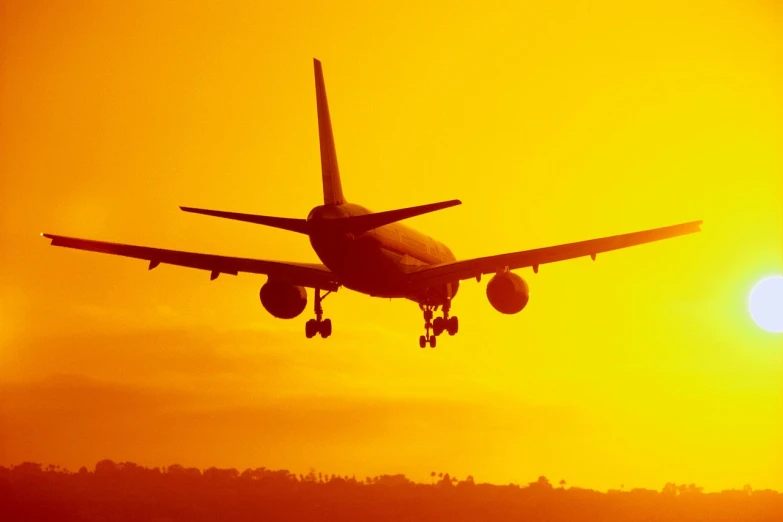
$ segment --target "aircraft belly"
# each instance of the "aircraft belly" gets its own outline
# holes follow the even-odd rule
[[[378,297],[401,298],[408,297],[407,279],[396,257],[401,257],[392,252],[387,251],[370,241],[353,240],[345,238],[311,238],[311,244],[321,260],[329,269],[337,275],[343,285],[349,289],[369,295]]]

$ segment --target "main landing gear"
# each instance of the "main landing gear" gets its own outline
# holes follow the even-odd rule
[[[433,314],[438,306],[420,305],[424,315],[425,323],[425,335],[420,336],[419,341],[420,348],[425,348],[428,343],[431,348],[435,348],[437,343],[437,337],[445,331],[451,336],[455,335],[458,331],[459,327],[458,317],[449,317],[450,305],[450,301],[446,301],[442,309],[443,313],[443,317],[436,317],[433,321]],[[429,333],[432,329],[432,334]]]
[[[321,289],[315,289],[315,294],[314,311],[317,318],[308,320],[305,325],[306,335],[308,339],[313,337],[317,334],[320,334],[322,338],[326,338],[330,336],[332,332],[332,323],[330,319],[323,319],[323,309],[321,303],[332,292],[329,291],[321,297]]]

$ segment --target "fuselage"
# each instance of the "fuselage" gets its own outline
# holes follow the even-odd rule
[[[455,296],[459,285],[458,281],[452,282],[449,287],[424,289],[412,287],[405,275],[421,266],[431,265],[457,260],[447,245],[398,222],[376,228],[358,235],[335,232],[332,226],[318,227],[317,223],[345,217],[371,214],[370,210],[355,204],[346,203],[341,205],[326,205],[315,207],[306,218],[313,225],[309,236],[311,245],[323,264],[336,274],[347,288],[376,297],[407,298],[423,304],[438,305]]]

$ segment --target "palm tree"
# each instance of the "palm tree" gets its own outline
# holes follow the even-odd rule
[[[434,480],[437,475],[438,474],[434,471],[433,470],[430,474],[431,478],[431,481],[434,485]]]
[[[561,482],[560,480],[559,484],[561,488],[561,489],[565,489],[564,488],[566,484],[566,483],[565,479],[561,479]]]

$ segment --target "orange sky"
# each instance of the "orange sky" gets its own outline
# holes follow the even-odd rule
[[[497,483],[524,482],[541,475],[590,488],[661,487],[666,481],[696,483],[712,490],[750,485],[783,490],[783,342],[753,325],[745,306],[754,282],[782,271],[783,73],[783,12],[774,1],[605,3],[558,2],[484,2],[456,10],[454,2],[239,2],[235,4],[11,1],[0,8],[0,466],[30,460],[76,468],[106,458],[143,464],[310,469],[361,476],[400,472],[424,482],[432,469]],[[463,206],[410,220],[410,224],[449,244],[458,257],[484,256],[704,218],[703,233],[587,259],[519,271],[532,287],[529,307],[517,316],[502,316],[487,303],[484,282],[464,282],[454,305],[462,330],[433,349],[418,349],[422,319],[414,303],[370,298],[342,290],[324,302],[336,332],[329,340],[304,339],[304,316],[289,322],[271,319],[257,299],[264,277],[244,275],[210,281],[206,273],[164,265],[149,273],[144,262],[49,247],[40,232],[269,259],[317,261],[305,237],[277,230],[181,213],[178,204],[303,218],[321,199],[312,57],[323,60],[345,196],[377,211],[461,197]]]

